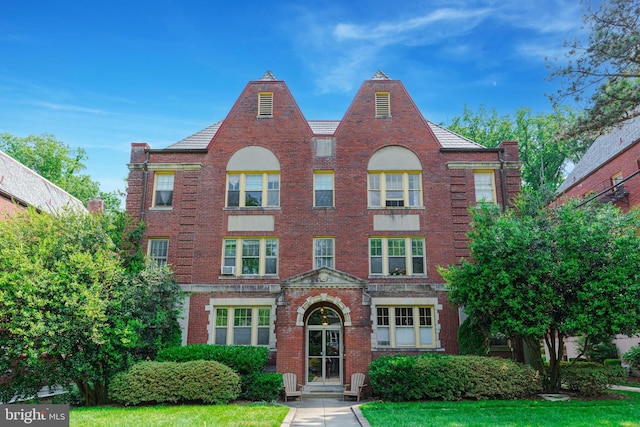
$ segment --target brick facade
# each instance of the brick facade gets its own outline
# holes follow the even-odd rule
[[[476,203],[474,171],[489,170],[493,176],[496,203],[505,205],[520,190],[520,175],[516,142],[506,142],[498,149],[486,149],[425,120],[401,83],[383,76],[364,82],[342,120],[334,122],[307,121],[285,84],[268,73],[262,80],[249,82],[223,121],[165,149],[152,149],[145,143],[132,143],[127,211],[147,221],[146,237],[168,239],[168,263],[172,265],[178,281],[189,295],[184,328],[184,343],[213,343],[216,335],[212,321],[216,307],[260,307],[271,309],[269,342],[276,371],[297,373],[299,382],[312,382],[307,378],[309,317],[320,308],[334,311],[339,316],[340,374],[335,382],[347,382],[353,372],[367,372],[370,360],[383,354],[434,351],[457,354],[458,308],[451,304],[436,266],[455,263],[468,254],[466,236],[469,220],[468,207]],[[259,175],[276,164],[279,172],[279,205],[274,207],[227,207],[227,175],[242,153],[272,153],[263,159],[244,158],[249,171]],[[420,203],[411,207],[368,207],[368,171],[388,169],[399,176],[404,158],[413,162],[409,172],[420,175]],[[225,238],[246,239],[253,238],[277,239],[277,274],[222,274]],[[370,238],[423,240],[425,255],[418,259],[414,275],[371,274],[369,251]],[[423,345],[380,345],[384,331],[378,331],[375,307],[388,307],[394,322],[394,307],[412,307],[416,337]],[[334,207],[314,207],[314,171],[332,171]],[[168,172],[174,175],[173,196],[171,207],[153,207],[155,175]],[[314,237],[331,237],[335,243],[333,268],[314,269]],[[376,118],[375,93],[389,93],[391,115]],[[258,98],[261,93],[273,94],[273,114],[258,118]],[[416,329],[418,307],[427,307],[431,329]],[[399,322],[394,334],[400,340]]]

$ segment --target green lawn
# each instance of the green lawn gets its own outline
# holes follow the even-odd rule
[[[510,426],[578,427],[611,426],[640,427],[640,393],[614,392],[624,396],[625,400],[603,400],[556,402],[532,400],[506,401],[417,402],[407,403],[368,403],[361,406],[361,410],[370,423],[372,427],[415,427],[434,426],[455,427],[478,426],[503,427]]]
[[[117,407],[97,407],[72,409],[70,415],[70,427],[164,427],[189,427],[193,426],[204,427],[234,427],[238,426],[249,427],[279,427],[288,411],[288,407],[269,405],[225,405],[193,406],[156,406],[127,408]]]

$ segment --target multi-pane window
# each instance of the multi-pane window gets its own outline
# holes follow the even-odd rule
[[[314,172],[314,206],[319,207],[334,207],[334,176],[332,172],[324,172]]]
[[[233,238],[224,240],[222,270],[223,274],[256,276],[271,275],[277,274],[278,258],[278,239],[272,238]]]
[[[148,255],[158,266],[162,266],[167,264],[168,256],[168,246],[169,240],[167,239],[151,238],[153,239],[149,239],[148,250]]]
[[[421,174],[414,172],[379,172],[368,174],[368,207],[417,207],[421,206]]]
[[[153,207],[171,207],[172,203],[174,186],[174,177],[173,173],[155,173],[155,188],[153,202]]]
[[[279,206],[279,183],[280,177],[279,173],[248,173],[229,173],[227,177],[227,207],[275,207]]]
[[[611,182],[612,186],[614,186],[621,183],[623,180],[623,176],[621,172],[619,172],[617,173],[611,177]]]
[[[334,249],[334,238],[314,238],[314,268],[319,269],[317,268],[325,267],[334,268],[334,258],[335,254]]]
[[[370,238],[369,243],[370,273],[373,275],[421,275],[425,274],[425,261],[424,238],[402,237],[394,237],[392,238]]]
[[[495,185],[494,172],[490,170],[487,171],[475,171],[474,176],[475,192],[476,202],[484,201],[496,203]]]
[[[375,113],[376,117],[387,117],[391,116],[390,107],[390,92],[375,92]]]
[[[258,117],[273,117],[273,92],[260,92],[258,100]]]
[[[268,307],[216,307],[214,313],[215,318],[214,323],[215,327],[213,336],[214,344],[227,345],[269,345],[271,317],[271,309]]]
[[[376,325],[377,343],[379,346],[402,347],[413,347],[434,346],[433,311],[433,307],[429,306],[406,306],[384,307],[377,306],[376,311],[377,316]]]

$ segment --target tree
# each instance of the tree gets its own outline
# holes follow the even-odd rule
[[[69,211],[52,215],[31,210],[0,220],[0,349],[0,372],[10,372],[10,376],[0,383],[0,401],[7,401],[15,395],[32,395],[44,385],[64,385],[75,382],[88,404],[106,403],[108,381],[113,374],[129,367],[133,362],[154,356],[159,348],[175,344],[180,332],[177,322],[180,293],[169,269],[126,262],[108,234],[121,235],[120,230],[125,221],[112,225],[108,231],[104,225],[110,221],[107,217]]]
[[[470,259],[439,270],[451,288],[450,299],[464,307],[465,312],[483,324],[491,324],[493,329],[501,331],[509,336],[523,339],[532,355],[534,367],[541,372],[546,390],[553,393],[560,388],[560,365],[563,355],[563,339],[568,336],[600,337],[637,333],[640,329],[640,274],[637,268],[640,263],[640,237],[637,232],[640,225],[640,210],[624,214],[614,206],[593,203],[578,207],[578,201],[547,208],[548,198],[534,192],[527,191],[516,200],[514,207],[501,214],[497,206],[485,204],[471,210]],[[543,340],[550,354],[549,364],[544,364],[540,346]]]
[[[562,129],[563,139],[580,139],[589,144],[596,136],[605,132],[613,126],[639,114],[640,96],[640,0],[604,0],[595,12],[588,7],[585,11],[584,22],[591,29],[587,41],[577,39],[568,44],[569,50],[566,56],[568,60],[565,65],[550,65],[553,70],[550,75],[550,80],[561,78],[561,86],[557,93],[549,96],[554,105],[559,105],[568,97],[579,103],[587,103],[584,113],[579,115],[574,123]]]
[[[14,136],[8,133],[0,133],[0,149],[16,160],[58,186],[84,203],[93,198],[100,197],[105,201],[106,210],[118,210],[120,205],[120,194],[115,193],[105,193],[100,191],[99,184],[91,179],[89,175],[80,173],[87,168],[84,163],[88,158],[86,152],[81,148],[73,149],[56,139],[53,135],[45,134],[38,136],[31,135],[23,138]]]
[[[514,119],[507,115],[499,116],[495,108],[490,111],[482,104],[475,113],[465,105],[462,117],[454,117],[450,124],[444,126],[484,146],[492,148],[498,146],[502,141],[515,140],[519,142],[519,154],[522,165],[522,178],[526,187],[538,189],[544,186],[552,190],[557,189],[564,179],[564,168],[569,160],[576,161],[582,153],[580,150],[581,146],[573,140],[563,141],[555,141],[555,135],[564,124],[574,120],[575,114],[569,109],[562,109],[556,108],[553,113],[533,115],[529,108],[520,108],[516,110]]]

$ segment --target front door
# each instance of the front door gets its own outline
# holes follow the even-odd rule
[[[337,313],[332,309],[325,307],[321,307],[314,311],[309,317],[307,321],[307,376],[306,380],[307,384],[341,384],[342,372],[342,323]]]

